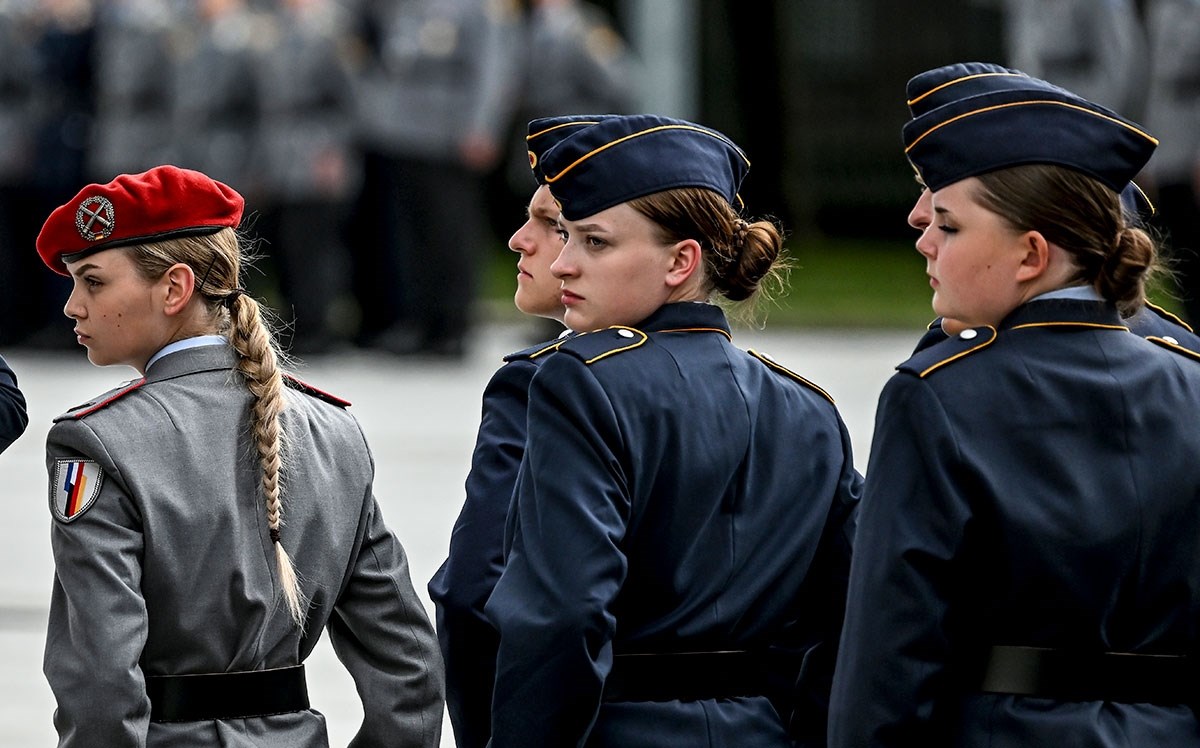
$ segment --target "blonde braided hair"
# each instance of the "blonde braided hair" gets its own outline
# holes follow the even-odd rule
[[[303,628],[307,604],[293,563],[281,541],[283,444],[285,440],[280,415],[285,406],[284,386],[279,354],[260,305],[238,287],[242,248],[234,229],[227,228],[210,235],[177,238],[133,247],[134,260],[141,274],[148,279],[158,279],[173,263],[189,264],[196,276],[196,291],[203,299],[219,330],[228,336],[239,357],[237,368],[255,399],[251,409],[251,432],[261,468],[261,483],[270,537],[274,546],[282,596],[292,619]]]

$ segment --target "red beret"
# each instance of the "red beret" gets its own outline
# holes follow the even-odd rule
[[[62,258],[67,255],[83,255],[110,248],[149,243],[177,237],[209,234],[240,224],[245,200],[235,190],[198,172],[164,164],[139,174],[121,174],[105,185],[91,184],[84,188],[71,200],[53,211],[44,224],[36,240],[37,251],[46,265],[59,274],[69,275]]]

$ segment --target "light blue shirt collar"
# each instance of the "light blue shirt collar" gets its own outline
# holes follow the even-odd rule
[[[1099,292],[1092,285],[1079,285],[1061,288],[1049,291],[1034,297],[1028,301],[1055,299],[1068,299],[1092,301],[1105,301]]]
[[[179,351],[197,347],[228,344],[228,338],[222,335],[201,335],[172,342],[162,348],[150,358],[145,367],[146,372],[157,361],[167,355]]]

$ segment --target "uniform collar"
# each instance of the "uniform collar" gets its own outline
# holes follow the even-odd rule
[[[731,339],[731,329],[722,309],[715,305],[703,302],[677,302],[667,304],[661,307],[635,327],[644,332],[687,331],[709,331],[720,332]]]
[[[145,369],[149,370],[159,359],[171,353],[189,348],[196,347],[227,344],[229,340],[221,335],[201,335],[182,339],[167,344],[152,356],[147,363]]]
[[[1114,304],[1104,301],[1064,298],[1043,298],[1022,304],[1000,323],[1000,330],[1034,326],[1080,326],[1126,328]]]
[[[145,378],[147,382],[158,381],[201,371],[232,369],[237,363],[237,353],[226,339],[223,344],[205,345],[189,347],[167,353],[157,360],[147,369]]]

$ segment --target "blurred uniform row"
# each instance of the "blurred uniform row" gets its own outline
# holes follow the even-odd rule
[[[33,264],[36,223],[80,185],[170,162],[238,186],[256,212],[251,231],[263,239],[261,274],[243,280],[254,293],[271,296],[283,313],[284,333],[311,354],[349,340],[401,354],[462,355],[469,330],[477,267],[490,240],[485,179],[513,158],[525,170],[525,145],[508,134],[532,117],[568,111],[629,111],[635,98],[627,50],[606,16],[590,5],[570,0],[160,0],[0,0],[0,186],[0,344],[54,345],[72,342],[56,300],[65,297]]]
[[[1171,259],[1186,317],[1193,328],[1200,323],[1200,0],[1005,0],[1008,64],[1036,77],[1040,77],[1139,121],[1161,142],[1139,183],[1146,187],[1157,209],[1157,226],[1173,251]]]

